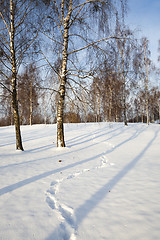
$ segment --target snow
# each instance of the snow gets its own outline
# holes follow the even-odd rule
[[[89,123],[85,124],[65,124],[65,130],[66,148],[56,148],[56,125],[43,125],[23,126],[21,127],[25,152],[15,150],[15,135],[13,126],[0,128],[0,240],[106,240],[160,240],[160,146],[160,125],[156,124],[152,124],[148,126],[144,124],[131,124],[127,127],[120,123]]]

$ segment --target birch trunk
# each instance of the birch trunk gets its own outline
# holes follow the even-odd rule
[[[65,147],[64,134],[63,118],[64,112],[65,91],[66,81],[67,68],[68,54],[68,49],[69,31],[69,22],[71,18],[72,8],[72,0],[70,0],[69,3],[68,12],[66,17],[64,17],[64,1],[62,1],[61,9],[62,13],[62,17],[64,30],[63,37],[63,48],[62,65],[61,72],[60,85],[59,96],[57,114],[57,147]]]
[[[115,122],[118,122],[119,121],[118,114],[117,106],[115,112],[116,117],[115,118]]]
[[[65,23],[64,24],[64,34],[63,51],[62,67],[61,74],[60,85],[59,98],[58,102],[57,117],[57,147],[65,147],[64,134],[63,118],[65,94],[66,77],[67,67],[68,53],[67,55],[68,47],[68,22],[67,22]]]
[[[23,151],[22,141],[21,137],[20,126],[20,122],[18,108],[17,91],[17,79],[16,62],[15,54],[14,41],[15,34],[14,21],[14,5],[13,0],[10,0],[10,7],[11,23],[10,36],[10,48],[11,54],[12,72],[12,104],[14,115],[14,119],[16,135],[16,148],[17,150],[21,150]]]
[[[143,104],[141,104],[141,122],[143,123],[144,122],[143,117],[144,119],[143,109],[143,107],[144,109]]]
[[[126,100],[125,87],[125,82],[124,80],[123,87],[123,112],[124,122],[125,126],[129,125],[127,124],[126,111]]]
[[[111,123],[112,119],[112,88],[110,85],[109,87],[110,98],[109,105],[109,120]]]
[[[160,99],[159,101],[159,125],[160,123]]]
[[[98,119],[97,119],[99,123],[100,121],[101,106],[100,95],[100,93],[98,89]]]
[[[145,84],[145,93],[146,97],[145,95],[146,108],[147,120],[147,125],[149,125],[149,106],[148,91],[148,66],[147,59],[147,55],[146,51],[147,53],[146,41],[144,42],[145,56],[145,66],[146,70],[145,68],[146,73]]]
[[[125,69],[124,54],[124,49],[120,49],[122,48],[117,44],[118,48],[121,58],[122,70],[120,66],[118,67],[119,69],[120,75],[122,79],[122,95],[123,111],[123,119],[125,126],[129,125],[127,124],[126,109],[126,76]],[[120,35],[119,33],[119,37],[121,37]],[[125,41],[124,44],[126,41],[125,39]]]
[[[58,104],[57,119],[57,147],[65,147],[64,134],[63,119],[64,102],[65,96],[65,84],[61,84],[60,89],[59,99]]]
[[[33,96],[32,91],[32,80],[31,78],[30,87],[30,114],[29,118],[31,119],[29,119],[30,123],[30,127],[32,124],[32,119],[33,107],[32,100],[33,102],[32,98],[33,100],[32,94]]]

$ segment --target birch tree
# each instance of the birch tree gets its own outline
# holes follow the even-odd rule
[[[141,79],[142,83],[142,87],[144,88],[144,92],[145,108],[146,115],[147,121],[147,125],[149,125],[150,118],[149,111],[149,78],[151,73],[154,68],[154,67],[150,58],[149,41],[145,37],[141,39],[141,42],[139,48],[139,57],[138,61],[140,74],[139,75]]]
[[[147,39],[143,39],[143,44],[142,42],[144,49],[144,58],[145,72],[145,76],[144,80],[145,86],[145,95],[146,109],[147,121],[147,125],[149,125],[149,99],[148,86],[149,82],[148,69],[149,60],[147,54],[148,54],[147,47],[148,49]]]
[[[1,54],[0,55],[0,62],[1,68],[0,72],[1,80],[0,86],[7,88],[2,81],[3,79],[7,79],[10,83],[8,90],[11,96],[12,102],[12,106],[14,114],[14,120],[16,136],[16,150],[23,150],[21,134],[20,128],[20,124],[18,104],[17,89],[17,76],[19,68],[24,59],[25,56],[30,47],[33,45],[34,41],[37,37],[38,33],[38,29],[34,28],[33,22],[31,22],[31,19],[35,21],[35,23],[38,18],[38,14],[34,11],[36,5],[36,1],[5,0],[1,0],[0,7],[0,45],[1,43],[0,50]]]
[[[136,73],[134,72],[133,65],[133,59],[135,48],[135,44],[133,34],[126,26],[122,26],[122,27],[118,24],[117,23],[116,34],[116,35],[120,37],[116,39],[117,50],[119,51],[116,51],[117,58],[116,63],[117,61],[117,72],[119,75],[121,79],[122,85],[122,95],[123,115],[123,120],[125,125],[127,125],[127,101],[126,103],[127,97],[127,86],[131,85],[131,84],[135,79]]]
[[[20,118],[22,124],[27,124],[31,125],[37,121],[38,115],[40,115],[39,101],[41,96],[40,91],[41,87],[40,86],[41,81],[39,72],[35,65],[33,64],[29,64],[19,76],[18,74],[18,98],[19,102]]]
[[[76,0],[66,0],[68,1],[60,0],[50,0],[50,13],[48,13],[48,20],[50,28],[46,28],[43,33],[51,40],[53,45],[52,49],[56,50],[56,54],[61,60],[60,74],[57,72],[52,63],[53,59],[51,60],[43,53],[44,56],[54,72],[58,74],[59,78],[59,89],[57,89],[59,93],[58,105],[57,112],[57,147],[65,147],[63,122],[64,108],[65,97],[66,93],[66,89],[69,88],[75,93],[74,90],[75,85],[78,84],[77,79],[88,79],[92,75],[90,70],[89,64],[85,61],[86,55],[86,50],[93,47],[96,49],[103,46],[101,44],[102,40],[104,42],[112,38],[109,34],[108,30],[108,26],[107,22],[111,17],[112,13],[116,13],[116,7],[114,4],[116,1],[106,0],[99,1],[99,0],[80,1]],[[97,35],[101,27],[102,30],[102,26],[106,34],[101,38]],[[119,4],[123,5],[125,1],[117,1]],[[91,56],[94,58],[94,55]],[[55,53],[54,56],[55,59]]]

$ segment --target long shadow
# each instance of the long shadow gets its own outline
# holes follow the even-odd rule
[[[29,137],[26,136],[31,134],[29,133],[25,133],[25,137],[23,137],[23,143],[25,143],[29,141],[34,141],[41,138],[47,137],[49,136],[41,136],[37,135],[37,130],[33,131],[36,133],[35,137],[32,131],[32,135],[33,136]],[[71,143],[73,141],[74,143],[76,139],[77,140],[80,141],[81,139],[86,138],[91,135],[89,134],[91,133],[86,133],[81,135],[77,137],[75,137],[73,138],[68,140],[67,142]],[[0,144],[0,148],[2,147],[11,145],[15,144],[15,140],[13,141],[8,143],[2,144]],[[37,150],[39,149],[34,149],[32,150],[25,150],[26,153],[26,151],[28,152],[32,152],[36,150]],[[16,138],[12,135],[11,137],[15,139]],[[5,138],[11,138],[9,137],[2,137]],[[71,146],[75,146],[73,145],[71,144]],[[41,148],[40,146],[39,150]],[[79,144],[74,144],[77,145]]]
[[[51,144],[50,144],[42,146],[29,150],[27,150],[27,153],[31,153],[29,152],[35,153],[45,151],[50,149],[54,147],[55,144],[53,143]]]
[[[72,138],[71,138],[67,140],[71,143],[74,142],[75,144],[75,141],[80,141],[85,138],[91,135],[93,135],[103,131],[104,130],[106,130],[107,126],[104,127],[99,129],[98,129],[93,132],[90,131],[81,135],[77,136],[79,137],[76,136]]]
[[[99,190],[89,199],[82,205],[76,210],[75,215],[81,214],[77,222],[77,224],[80,224],[83,220],[92,210],[106,195],[110,193],[109,191],[113,189],[116,184],[132,169],[134,168],[137,163],[143,156],[156,139],[158,135],[158,132],[155,132],[155,134],[153,137],[142,151],[129,163],[118,173],[106,184]]]
[[[3,147],[11,145],[14,145],[15,143],[15,141],[12,142],[3,144],[0,145],[0,148]]]
[[[121,142],[115,146],[113,146],[115,147],[111,149],[106,152],[106,154],[113,152],[113,151],[126,143],[134,139],[144,132],[145,130],[145,129],[144,127],[141,131],[137,130],[136,131],[133,135],[122,142]]]
[[[30,141],[35,141],[35,140],[47,137],[49,136],[42,135],[42,136],[38,134],[37,133],[37,129],[31,132],[29,131],[32,129],[28,129],[30,130],[24,134],[24,137],[23,134],[23,129],[22,132],[22,137],[23,143]],[[12,145],[15,144],[16,140],[13,141],[8,143],[2,144],[0,144],[0,148],[1,147]],[[15,139],[15,138],[14,134],[10,136],[10,138],[11,138]],[[9,138],[8,136],[6,136],[4,137],[3,135],[3,139],[8,138]],[[29,135],[29,136],[28,138],[27,135]],[[31,126],[30,126],[31,128],[33,127]],[[32,136],[30,136],[31,133]]]
[[[70,154],[81,151],[86,150],[87,148],[95,146],[96,148],[96,145],[100,143],[101,142],[96,142],[92,143],[91,141],[91,144],[81,148],[75,149],[74,149],[71,151],[58,154],[51,157],[47,157],[47,160],[55,158],[62,157],[63,155]],[[104,154],[102,155],[107,154],[113,151],[117,148],[124,144],[125,143],[133,139],[142,133],[145,129],[144,127],[141,131],[137,130],[136,131],[132,136],[128,138],[124,141],[114,147],[114,148],[103,153]],[[34,163],[41,161],[46,161],[46,158],[41,158],[39,159],[33,160],[21,162],[22,163],[16,163],[3,166],[0,167],[0,169],[2,169],[15,166],[27,164]],[[112,139],[112,138],[117,136],[121,134],[121,132],[120,132],[116,134],[115,134],[111,137],[104,140],[102,141],[104,142],[109,140],[107,139]],[[22,152],[22,154],[28,154],[26,153],[32,151],[33,150],[29,150],[27,151]],[[47,145],[49,148],[53,145]],[[87,163],[87,160],[86,161]]]
[[[0,190],[0,196],[5,194],[9,192],[11,192],[24,186],[37,181],[41,179],[49,176],[56,173],[61,172],[65,170],[69,169],[82,164],[93,160],[102,156],[104,154],[102,153],[97,155],[96,155],[93,157],[83,160],[82,161],[67,165],[67,166],[52,170],[35,176],[29,178],[21,181],[17,183],[7,186],[1,189]]]
[[[153,137],[142,151],[128,164],[118,173],[108,182],[94,194],[93,193],[92,197],[85,201],[85,203],[75,210],[76,226],[74,226],[74,230],[77,231],[79,226],[90,212],[106,197],[115,186],[130,170],[134,168],[138,161],[142,158],[145,153],[153,143],[156,139],[158,135],[159,130],[158,132],[155,132],[155,134]],[[46,240],[51,240],[56,238],[53,237],[56,237],[58,232],[61,232],[61,224],[51,235],[46,238]],[[70,235],[68,238],[66,235],[64,239],[68,240],[70,239]]]
[[[1,189],[0,190],[0,196],[12,191],[13,191],[24,186],[39,180],[43,178],[47,177],[53,174],[66,170],[74,167],[85,163],[101,157],[109,152],[111,152],[107,150],[107,151],[96,155],[87,159],[71,164],[67,165],[67,166],[52,170],[35,176],[29,178],[21,181],[17,183],[7,186]],[[134,138],[135,138],[135,134],[132,136],[127,140],[126,140],[117,146],[118,147],[122,145],[128,141],[129,141]],[[136,134],[136,138],[138,136],[137,132]],[[112,150],[113,151],[115,148]],[[60,156],[62,155],[61,153]],[[43,160],[45,159],[44,157]],[[50,158],[52,158],[51,156]]]
[[[94,139],[95,140],[96,139],[100,138],[101,137],[114,132],[120,129],[122,129],[125,127],[123,126],[120,127],[110,131],[105,132],[102,130],[106,130],[106,128],[102,129],[99,130],[99,131],[91,133],[88,133],[86,137],[85,137],[86,139],[89,135],[89,138],[83,141],[80,141],[85,138],[81,138],[77,140],[79,141],[74,141],[74,144],[72,144],[71,143],[73,142],[69,142],[69,145],[73,146],[80,145],[84,143],[89,142]],[[98,132],[99,134],[95,136],[94,135],[97,134]],[[94,138],[92,137],[94,136]]]

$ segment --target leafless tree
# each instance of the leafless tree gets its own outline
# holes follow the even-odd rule
[[[27,52],[33,44],[38,34],[38,23],[35,29],[33,22],[36,22],[39,16],[35,10],[36,5],[36,1],[32,1],[30,0],[26,1],[14,0],[1,0],[0,7],[0,45],[1,43],[0,50],[0,63],[1,67],[0,73],[1,81],[0,83],[1,87],[7,88],[2,80],[7,79],[10,84],[8,90],[10,93],[12,100],[12,106],[14,115],[14,119],[16,134],[16,149],[23,150],[21,135],[19,114],[17,92],[17,76],[19,68]]]
[[[134,38],[134,36],[131,30],[124,25],[120,25],[118,21],[117,23],[116,28],[116,35],[120,37],[116,39],[117,50],[116,51],[116,56],[117,72],[119,75],[121,79],[122,83],[122,93],[123,113],[123,120],[125,125],[127,125],[127,102],[126,104],[127,96],[127,88],[133,83],[136,78],[136,73],[133,68],[134,68],[133,64],[134,54],[136,47],[136,42]]]
[[[69,88],[74,92],[74,88],[77,83],[77,79],[86,79],[92,75],[90,69],[89,65],[85,62],[86,54],[86,49],[90,49],[93,47],[97,49],[101,47],[101,43],[112,38],[108,33],[108,26],[107,22],[111,17],[112,13],[117,13],[115,3],[116,1],[107,0],[103,1],[91,0],[83,1],[71,0],[67,1],[61,0],[51,0],[50,3],[50,7],[51,13],[48,13],[48,19],[50,28],[44,30],[44,34],[54,43],[53,49],[56,49],[57,55],[61,60],[60,72],[57,72],[50,60],[46,56],[46,59],[50,65],[54,72],[56,72],[59,77],[59,90],[58,88],[59,95],[57,113],[57,147],[65,147],[64,134],[63,124],[64,106],[65,97],[66,93],[66,89]],[[106,33],[103,38],[99,38],[98,34],[100,27],[102,30],[102,26]],[[121,4],[124,6],[124,1],[117,1],[118,5]],[[80,69],[79,62],[82,67]]]
[[[154,67],[152,62],[150,58],[149,41],[148,42],[147,38],[142,38],[140,43],[139,46],[139,55],[137,59],[137,64],[139,67],[139,75],[140,79],[142,82],[142,86],[144,90],[145,108],[147,121],[147,125],[149,125],[150,118],[149,111],[149,89],[150,83],[149,78],[151,74],[152,72],[153,74]]]
[[[24,69],[22,73],[18,75],[18,98],[19,104],[20,116],[21,124],[28,124],[32,125],[35,121],[39,120],[37,118],[40,113],[39,102],[41,95],[41,81],[40,74],[34,63],[30,64]]]

